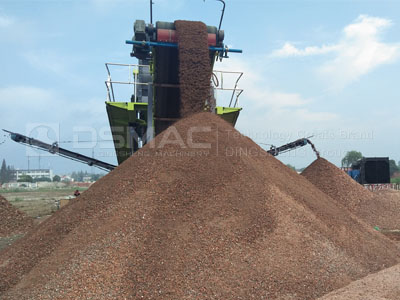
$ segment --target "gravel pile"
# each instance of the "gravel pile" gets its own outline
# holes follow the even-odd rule
[[[343,288],[333,292],[319,299],[320,300],[396,300],[400,299],[400,264],[392,267],[358,280]]]
[[[355,181],[343,171],[323,158],[320,158],[316,160],[302,172],[302,175],[322,191],[348,209],[353,213],[365,221],[371,226],[377,226],[384,229],[400,229],[400,199],[397,192],[381,192],[377,193],[369,191]]]
[[[250,139],[242,136],[229,124],[212,113],[199,113],[176,123],[106,176],[70,204],[42,223],[27,235],[0,254],[0,299],[314,299],[366,275],[396,264],[399,260],[397,247],[391,241],[370,228],[305,179],[268,154]]]
[[[205,103],[210,99],[210,88],[211,68],[210,55],[208,47],[208,37],[207,28],[205,24],[201,22],[187,21],[175,21],[178,43],[179,71],[180,95],[181,100],[180,111],[181,117],[186,117],[194,113],[205,111],[204,110]]]
[[[182,106],[181,115],[186,117],[167,129],[109,174],[93,184],[89,190],[0,253],[0,299],[7,299],[265,299],[314,299],[366,275],[396,264],[400,260],[397,245],[372,229],[304,178],[272,157],[251,140],[242,136],[228,123],[218,116],[206,112],[192,114],[203,109],[204,101],[209,94],[210,62],[205,60],[207,49],[204,24],[176,21],[178,31]]]
[[[27,232],[33,225],[33,219],[24,213],[20,211],[12,205],[4,198],[0,194],[0,237],[5,237],[13,235]]]
[[[400,191],[398,190],[386,189],[381,190],[373,191],[373,193],[387,199],[389,201],[395,204],[400,203]]]

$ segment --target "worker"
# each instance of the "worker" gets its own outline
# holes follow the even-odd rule
[[[74,196],[76,197],[80,196],[80,193],[78,189],[76,191],[75,189]]]

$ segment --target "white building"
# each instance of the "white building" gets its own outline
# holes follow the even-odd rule
[[[20,178],[21,180],[21,176],[31,176],[33,180],[34,179],[45,177],[46,178],[53,179],[53,171],[50,169],[33,169],[29,170],[15,170],[15,175],[17,182]]]

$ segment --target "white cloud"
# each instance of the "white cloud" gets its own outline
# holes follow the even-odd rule
[[[0,87],[0,129],[5,129],[23,134],[27,134],[46,142],[52,142],[60,138],[61,141],[69,140],[73,140],[74,128],[90,128],[90,132],[96,133],[94,141],[96,145],[96,152],[105,153],[103,157],[97,157],[103,160],[115,163],[115,157],[109,156],[108,152],[113,154],[113,145],[110,143],[103,142],[104,138],[100,134],[107,131],[109,127],[106,111],[103,99],[68,99],[53,89],[47,89],[31,86],[21,86]],[[11,161],[18,162],[17,166],[21,167],[22,161],[27,154],[35,156],[40,153],[41,155],[46,157],[46,153],[21,146],[8,139],[4,133],[0,132],[3,136],[0,140],[0,144],[4,142],[3,149],[1,149],[3,156],[8,157]],[[49,164],[71,168],[81,168],[84,166],[52,155],[42,161]],[[61,144],[71,150],[79,152],[86,155],[91,155],[93,143],[81,143],[77,146],[70,144]]]
[[[60,111],[63,106],[56,102],[57,97],[55,95],[52,91],[36,87],[28,86],[8,86],[10,87],[0,88],[0,105],[2,108],[0,111],[0,122],[1,128],[24,133],[26,126],[31,123],[38,123],[42,122],[46,123],[53,122],[59,122],[58,118],[62,118]]]
[[[25,130],[25,124],[45,122],[46,123],[62,123],[69,120],[68,119],[71,113],[71,105],[53,90],[30,86],[19,85],[0,88],[0,104],[2,108],[0,111],[0,120],[3,127],[6,126],[11,130]]]
[[[73,101],[67,99],[53,90],[40,88],[31,86],[8,86],[10,87],[0,88],[0,105],[2,108],[0,111],[0,120],[3,126],[19,128],[29,123],[42,122],[55,122],[69,126],[76,124],[93,124],[93,126],[100,123],[107,124],[107,117],[103,99],[85,99],[80,102],[78,98]]]
[[[257,69],[257,65],[252,63],[250,59],[243,60],[231,57],[225,66],[224,60],[222,69],[228,71],[240,71],[244,73],[243,77],[239,82],[239,87],[245,89],[245,95],[246,101],[251,101],[252,106],[261,108],[266,107],[277,109],[296,107],[301,107],[310,102],[310,99],[305,99],[300,95],[296,93],[290,93],[273,90],[269,88],[267,83],[263,81],[264,77],[262,70]],[[234,84],[233,78],[228,77],[229,73],[224,76],[224,87],[229,88],[233,88]]]
[[[65,62],[67,60],[60,60],[60,57],[54,53],[49,51],[39,52],[41,53],[35,52],[28,52],[23,54],[23,56],[28,63],[33,67],[40,70],[49,71],[56,74],[61,75],[65,75],[67,68]]]
[[[61,78],[75,83],[84,84],[88,83],[88,79],[83,76],[77,70],[82,67],[83,62],[81,57],[69,54],[62,54],[63,59],[60,59],[60,53],[52,50],[42,50],[44,49],[36,51],[29,51],[25,53],[20,54],[22,58],[26,61],[29,66],[47,75],[53,76],[55,75]]]
[[[335,120],[339,117],[335,114],[330,112],[314,112],[309,110],[305,108],[302,108],[295,111],[294,112],[295,115],[299,118],[306,121],[311,122],[323,122]]]
[[[0,91],[0,102],[4,110],[5,106],[13,106],[16,108],[20,108],[27,105],[29,109],[31,109],[36,107],[40,108],[40,106],[45,105],[52,99],[53,95],[51,91],[40,88],[28,86],[9,86],[11,87],[1,88]]]
[[[268,86],[268,78],[263,73],[263,67],[254,63],[248,56],[246,59],[230,58],[228,62],[220,69],[232,71],[241,71],[245,74],[239,83],[239,87],[245,90],[241,97],[240,104],[245,110],[243,114],[251,115],[247,122],[253,126],[262,128],[262,123],[268,122],[270,128],[286,128],[291,127],[296,128],[300,124],[312,122],[328,122],[339,118],[336,114],[329,112],[320,112],[314,109],[311,111],[310,106],[315,104],[315,100],[303,97],[301,94],[275,90]],[[260,61],[257,57],[254,61]]]
[[[14,18],[8,16],[2,15],[0,15],[0,28],[5,28],[9,27],[15,23],[15,22]]]
[[[381,29],[383,29],[392,25],[392,21],[390,20],[376,17],[372,17],[367,15],[360,15],[353,23],[349,25],[344,28],[344,32],[347,38],[369,38],[375,36],[379,33]]]
[[[329,53],[334,51],[338,49],[338,46],[328,46],[324,45],[320,47],[312,46],[301,49],[296,48],[292,43],[288,42],[286,42],[284,46],[282,48],[275,51],[272,54],[273,57],[279,57],[300,56],[305,56],[323,54]]]
[[[314,46],[301,49],[297,48],[292,44],[288,42],[281,48],[272,53],[271,57],[289,57],[319,55],[331,53],[334,57],[330,56],[328,60],[319,67],[318,72],[326,78],[337,88],[341,88],[380,66],[381,65],[394,62],[400,57],[400,43],[386,43],[381,41],[381,36],[384,30],[393,25],[392,21],[382,18],[372,17],[365,15],[360,15],[354,22],[348,25],[343,29],[342,38],[336,43],[332,45]]]

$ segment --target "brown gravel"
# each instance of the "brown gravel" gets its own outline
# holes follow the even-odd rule
[[[210,94],[210,86],[211,70],[210,56],[208,46],[208,39],[207,28],[205,24],[201,22],[187,21],[175,21],[175,25],[177,33],[178,45],[179,67],[180,96],[181,100],[180,111],[181,117],[186,117],[194,113],[200,112],[204,111],[205,102],[209,100]]]
[[[320,300],[392,300],[400,300],[400,264],[392,267],[358,280],[343,288],[335,291],[319,299]]]
[[[219,117],[210,113],[199,113],[176,123],[106,176],[97,182],[80,197],[39,225],[34,230],[0,254],[0,299],[314,299],[368,274],[396,264],[399,260],[398,250],[394,243],[373,230],[315,187],[309,182],[268,154],[249,139],[240,135],[234,128]]]
[[[327,194],[349,210],[372,226],[377,226],[384,229],[400,229],[400,198],[396,198],[396,196],[389,192],[372,192],[366,189],[361,185],[356,182],[347,174],[323,158],[319,158],[303,171],[302,174],[306,178],[322,191]]]
[[[395,203],[400,203],[400,192],[399,190],[385,189],[383,190],[381,190],[373,191],[373,193],[387,199],[389,201]]]
[[[33,225],[33,219],[24,213],[20,211],[12,205],[4,198],[0,194],[0,237],[5,237],[10,236],[15,234],[19,234],[27,232]]]

